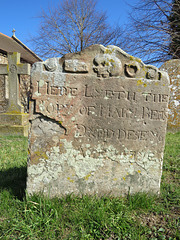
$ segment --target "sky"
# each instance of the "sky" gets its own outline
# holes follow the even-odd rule
[[[38,29],[40,23],[40,19],[38,17],[43,9],[44,10],[48,9],[48,7],[52,5],[55,6],[62,0],[15,0],[17,1],[12,0],[4,1],[5,0],[1,0],[0,28],[0,32],[10,37],[12,36],[12,30],[14,29],[16,30],[15,34],[18,39],[31,49],[31,43],[27,41],[30,37],[30,35],[34,36]],[[127,22],[128,18],[128,12],[130,9],[129,4],[135,3],[139,0],[98,0],[97,8],[107,12],[108,20],[111,24],[119,22],[120,26]]]

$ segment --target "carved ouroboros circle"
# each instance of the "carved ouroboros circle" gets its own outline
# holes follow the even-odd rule
[[[147,78],[150,79],[154,79],[156,76],[156,70],[151,68],[149,68],[147,74]]]
[[[130,77],[135,77],[138,73],[140,71],[140,67],[138,63],[133,61],[130,62],[125,64],[125,70],[126,74]]]
[[[9,69],[11,73],[13,73],[17,71],[17,69],[16,65],[12,64],[11,64]]]

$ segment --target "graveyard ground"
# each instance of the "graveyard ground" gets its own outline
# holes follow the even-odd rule
[[[174,134],[168,133],[166,138],[166,142],[161,190],[160,196],[155,196],[144,194],[137,194],[133,196],[114,198],[106,196],[101,198],[84,196],[82,198],[74,196],[69,196],[62,198],[49,199],[41,196],[34,196],[30,197],[25,194],[26,171],[27,151],[27,138],[19,137],[0,137],[0,239],[84,239],[146,239],[180,239],[180,233],[178,232],[180,211],[179,207],[180,189],[179,181],[180,179],[180,168],[179,164],[180,154],[180,132]]]

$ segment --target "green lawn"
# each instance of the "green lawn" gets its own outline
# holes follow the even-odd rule
[[[95,239],[128,239],[132,240],[143,239],[180,239],[180,235],[178,231],[180,211],[179,206],[180,188],[179,183],[180,169],[179,165],[180,153],[180,132],[175,134],[167,133],[166,142],[161,190],[160,196],[153,196],[145,194],[138,194],[121,198],[103,197],[101,198],[85,196],[81,198],[72,195],[61,198],[48,199],[42,196],[25,196],[26,171],[27,153],[27,139],[22,137],[0,137],[0,239],[33,239]]]

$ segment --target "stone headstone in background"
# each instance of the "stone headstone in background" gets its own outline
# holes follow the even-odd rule
[[[20,53],[15,52],[13,53],[9,53],[8,56],[8,64],[0,64],[0,75],[7,75],[8,77],[9,98],[7,107],[6,112],[0,113],[0,135],[22,135],[27,136],[28,134],[28,121],[29,115],[25,113],[24,114],[23,107],[20,102],[20,96],[19,89],[20,91],[19,80],[19,75],[30,75],[30,64],[24,64],[20,63]]]
[[[95,194],[100,195],[109,194],[115,196],[144,191],[158,193],[160,189],[167,119],[167,112],[169,96],[169,80],[167,74],[150,65],[144,65],[142,61],[127,54],[119,48],[114,46],[104,47],[100,45],[94,45],[79,53],[66,55],[62,58],[50,59],[42,63],[34,64],[31,76],[32,94],[29,141],[29,154],[27,188],[29,194],[41,192],[52,197],[67,194]]]
[[[180,59],[173,59],[166,62],[161,66],[160,70],[166,71],[169,75],[170,81],[170,97],[169,106],[168,125],[168,130],[173,131],[179,131],[180,129],[180,85]]]

